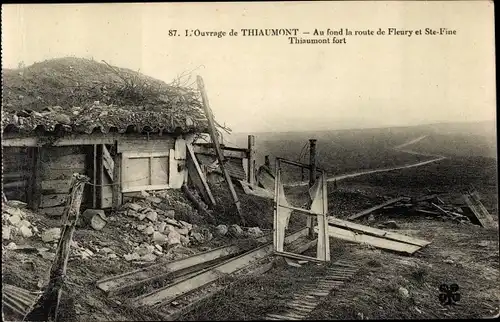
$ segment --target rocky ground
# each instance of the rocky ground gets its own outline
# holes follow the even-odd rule
[[[69,318],[81,321],[98,320],[143,320],[147,318],[154,320],[158,318],[154,313],[146,310],[131,310],[119,300],[111,300],[95,287],[95,282],[101,278],[125,272],[154,263],[167,262],[185,257],[220,246],[250,240],[263,234],[259,227],[241,227],[237,225],[209,225],[203,223],[203,219],[179,191],[163,191],[153,195],[144,192],[123,205],[118,211],[106,214],[100,210],[86,210],[82,215],[74,234],[68,268],[65,299],[71,299],[73,308]],[[59,219],[46,217],[35,213],[26,208],[26,204],[16,201],[9,201],[2,206],[2,270],[3,282],[30,290],[41,290],[48,282],[50,268],[61,232]],[[6,318],[16,318],[7,312]]]

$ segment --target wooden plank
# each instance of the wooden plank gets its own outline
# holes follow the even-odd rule
[[[193,149],[191,144],[186,144],[187,154],[187,160],[186,160],[188,168],[188,174],[202,196],[205,202],[210,206],[214,206],[216,203],[205,177],[197,160]]]
[[[122,201],[122,179],[121,181],[122,173],[122,154],[120,153],[116,153],[116,154],[113,159],[114,159],[114,163],[113,184],[113,188],[112,205],[113,209],[116,209],[121,205]]]
[[[178,160],[185,160],[187,155],[186,150],[186,140],[185,140],[182,138],[177,138],[175,141],[174,149],[175,151],[175,159]]]
[[[70,184],[70,180],[46,180],[42,181],[41,186],[42,193],[47,194],[69,193]]]
[[[62,169],[73,168],[85,168],[86,164],[87,154],[83,153],[64,155],[55,156],[50,154],[50,151],[45,151],[42,158],[42,162],[44,165],[43,170],[44,172],[51,171],[57,171]]]
[[[340,228],[363,233],[367,235],[372,235],[374,236],[396,241],[410,244],[423,247],[431,243],[430,242],[408,236],[371,227],[350,222],[330,217],[328,220],[329,225],[334,226]]]
[[[47,168],[43,169],[40,175],[43,180],[71,180],[71,176],[75,173],[83,174],[83,175],[87,173],[87,169],[83,167],[74,168],[68,167],[64,169],[57,169],[51,170],[53,169]]]
[[[407,199],[404,197],[399,197],[387,201],[381,204],[362,211],[353,215],[349,216],[347,219],[351,220],[356,219],[369,214],[377,210],[387,206],[398,202]]]
[[[32,160],[33,164],[32,173],[32,177],[29,183],[33,184],[32,193],[32,198],[31,207],[34,211],[38,211],[41,201],[42,189],[42,184],[41,171],[42,167],[41,156],[42,148],[36,147],[32,149]]]
[[[248,135],[248,150],[247,167],[248,171],[247,176],[248,182],[250,185],[254,185],[255,183],[256,170],[255,167],[255,157],[256,153],[255,148],[255,136],[251,135]]]
[[[221,274],[231,274],[257,260],[265,257],[271,254],[273,249],[272,244],[267,244],[256,249],[245,253],[233,259],[224,262],[200,273],[194,277],[179,281],[179,282],[135,298],[133,302],[140,306],[146,305],[153,306],[171,301],[179,296],[217,280],[221,277]]]
[[[107,175],[111,179],[113,178],[114,166],[114,162],[112,157],[109,151],[106,147],[105,145],[100,145],[102,150],[102,163]]]
[[[495,228],[496,226],[491,216],[487,211],[485,212],[481,211],[480,207],[473,200],[469,195],[463,195],[463,198],[465,202],[479,222],[482,227],[489,228]]]
[[[188,278],[182,279],[175,283],[135,298],[133,302],[140,306],[145,305],[151,305],[158,306],[171,301],[180,296],[217,280],[226,274],[234,273],[254,262],[271,254],[273,249],[272,243],[268,243],[255,249],[206,269],[200,272],[196,275]],[[308,230],[302,229],[284,238],[286,243],[290,243],[306,235]]]
[[[287,257],[295,259],[311,261],[316,262],[322,262],[322,260],[313,257],[297,254],[293,253],[284,251],[276,251],[275,254],[276,255]]]
[[[445,210],[439,206],[434,203],[431,203],[432,206],[438,210],[439,210],[440,213],[446,216],[450,216],[450,214]]]
[[[122,193],[126,193],[144,191],[151,191],[158,190],[171,189],[172,187],[168,184],[164,184],[162,185],[149,185],[135,186],[127,187],[122,189]]]
[[[368,244],[378,248],[394,251],[402,253],[410,254],[410,255],[421,249],[421,246],[414,245],[387,239],[378,237],[361,234],[357,234],[349,230],[331,226],[328,227],[328,232],[331,237],[348,241],[358,243],[364,244]]]
[[[64,206],[57,206],[59,207],[40,208],[39,207],[38,213],[51,217],[56,217],[61,216],[64,210]]]
[[[46,208],[64,206],[66,202],[67,198],[67,194],[45,194],[47,195],[42,195],[41,199],[41,203],[40,207],[42,208]]]
[[[66,275],[67,265],[70,253],[73,235],[79,217],[84,188],[88,178],[84,176],[76,175],[71,182],[71,191],[68,197],[68,202],[63,213],[62,222],[62,229],[61,234],[56,251],[56,255],[50,270],[50,277],[49,282],[42,296],[31,311],[26,317],[26,320],[58,321],[59,313],[58,311],[63,289],[64,279]]]
[[[175,153],[174,149],[171,149],[169,155],[169,175],[168,186],[171,188],[176,189],[180,189],[182,186],[184,182],[184,170],[179,171],[179,165],[184,163],[183,162],[183,161],[175,159]]]
[[[4,182],[7,180],[14,180],[25,179],[29,177],[29,171],[23,171],[9,172],[5,172],[5,164],[4,167],[4,171],[2,175],[4,177],[2,178]]]
[[[117,148],[118,153],[130,152],[133,153],[147,153],[160,151],[164,152],[174,148],[175,144],[175,140],[173,136],[167,135],[160,138],[150,139],[146,137],[140,138],[128,138],[126,137],[119,140]]]
[[[225,158],[237,158],[242,159],[247,158],[248,153],[246,149],[236,150],[231,150],[226,147],[221,147],[223,154]],[[216,151],[215,153],[214,147],[209,147],[198,144],[193,144],[193,149],[196,154],[202,154],[207,155],[216,156]]]
[[[201,93],[204,110],[209,124],[209,130],[213,145],[214,144],[220,167],[225,179],[238,213],[243,224],[245,223],[245,220],[241,213],[241,209],[240,202],[237,195],[231,180],[231,178],[226,169],[224,165],[225,158],[219,144],[216,127],[213,118],[209,104],[208,98],[203,81],[202,77],[197,75],[197,81],[199,90]]]
[[[97,208],[97,183],[98,171],[97,167],[98,153],[98,147],[97,145],[93,145],[93,153],[92,158],[93,162],[92,171],[92,183],[91,187],[92,193],[92,208]]]
[[[245,194],[252,195],[273,200],[274,196],[272,192],[263,188],[257,186],[253,186],[246,182],[241,180],[237,181],[240,183],[245,193]]]
[[[113,294],[117,294],[124,291],[129,290],[150,282],[154,279],[165,279],[173,273],[206,262],[211,262],[220,258],[236,254],[242,251],[238,246],[224,246],[218,248],[194,255],[189,257],[166,263],[157,264],[144,268],[138,269],[122,274],[105,278],[96,282],[97,287],[105,292],[109,295]]]
[[[122,152],[123,158],[140,158],[159,157],[165,157],[169,155],[170,153],[166,151],[158,151],[154,152]],[[173,153],[173,151],[175,150],[171,149],[171,153]]]
[[[269,169],[265,166],[261,166],[258,171],[257,176],[257,180],[259,185],[260,185],[265,189],[270,191],[274,191],[275,180],[274,176]]]

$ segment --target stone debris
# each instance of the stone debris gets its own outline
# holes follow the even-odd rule
[[[11,237],[11,227],[9,226],[3,226],[2,229],[2,239],[9,240]]]
[[[169,218],[174,219],[175,217],[175,211],[171,209],[169,209],[165,211],[165,216],[167,216]]]
[[[43,241],[47,243],[51,242],[58,241],[61,235],[61,228],[55,227],[56,228],[51,228],[43,232],[41,236],[42,240]]]
[[[100,230],[104,228],[107,223],[107,219],[105,215],[104,210],[98,209],[87,209],[81,214],[83,219],[86,224],[91,226],[92,228],[96,230]]]
[[[145,234],[148,235],[152,235],[154,232],[154,228],[152,226],[148,226],[144,231]]]
[[[263,233],[259,227],[250,227],[252,228],[248,228],[247,233],[248,236],[254,238],[262,237]]]
[[[408,298],[410,297],[409,292],[406,288],[402,287],[401,286],[398,290],[398,292],[402,298]]]
[[[228,228],[228,232],[232,237],[236,237],[236,238],[244,236],[243,235],[243,231],[241,227],[239,225],[233,224]]]
[[[220,237],[225,236],[228,232],[228,227],[226,225],[220,224],[222,225],[218,225],[215,229],[216,234]]]
[[[29,227],[25,226],[23,226],[20,228],[20,232],[23,237],[28,238],[32,237],[33,235],[32,231]]]
[[[156,222],[158,218],[158,215],[156,211],[151,211],[146,213],[146,218],[152,222]]]

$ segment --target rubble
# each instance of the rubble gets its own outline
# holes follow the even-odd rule
[[[48,243],[56,241],[60,238],[61,234],[61,228],[55,227],[56,228],[51,228],[47,230],[42,233],[41,237],[44,242]]]
[[[228,233],[228,229],[226,225],[220,224],[222,225],[218,225],[215,229],[217,235],[220,236],[224,236]]]
[[[82,218],[86,224],[91,226],[92,228],[96,230],[100,230],[104,228],[107,223],[107,219],[103,210],[97,209],[86,209],[82,214]]]
[[[247,233],[248,236],[254,238],[262,237],[263,233],[259,227],[250,227],[252,228],[248,228]]]
[[[237,237],[235,238],[241,237],[243,236],[243,232],[242,228],[238,225],[236,224],[232,224],[228,229],[228,233],[233,237]]]

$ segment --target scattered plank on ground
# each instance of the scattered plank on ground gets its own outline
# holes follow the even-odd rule
[[[389,250],[397,252],[411,255],[423,247],[406,243],[388,239],[381,237],[372,236],[363,234],[357,234],[357,233],[347,229],[344,229],[332,226],[328,226],[328,232],[330,237],[336,238],[352,242],[371,245],[378,248]],[[317,227],[314,229],[317,230]]]
[[[497,227],[493,219],[482,203],[474,196],[464,194],[463,198],[465,202],[479,222],[482,227],[487,228],[493,228]]]
[[[396,203],[400,201],[408,199],[405,197],[399,197],[387,201],[381,204],[362,211],[353,215],[350,216],[346,219],[352,220],[357,219],[364,216],[369,214],[377,210]]]
[[[358,233],[361,233],[367,235],[373,235],[373,236],[405,243],[423,247],[427,246],[430,242],[423,240],[404,235],[375,228],[346,221],[334,218],[329,218],[328,221],[330,226],[333,226],[338,228],[345,229]]]

